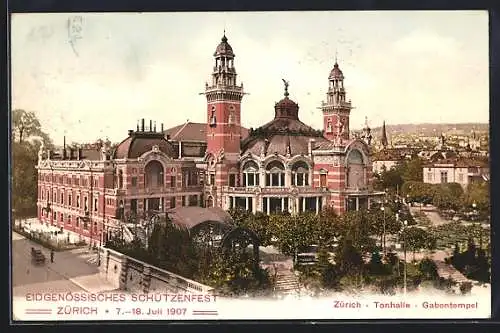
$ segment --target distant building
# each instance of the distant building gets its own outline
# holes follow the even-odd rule
[[[429,163],[423,166],[423,182],[433,184],[446,183],[458,183],[465,188],[471,183],[475,181],[489,181],[489,163],[483,160],[463,159],[456,158],[454,159],[444,159]]]

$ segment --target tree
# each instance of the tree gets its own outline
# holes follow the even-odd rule
[[[488,182],[473,182],[468,185],[466,191],[464,195],[464,204],[468,207],[472,207],[473,204],[477,204],[475,208],[488,214],[490,210],[490,187]]]
[[[36,216],[36,206],[38,189],[36,163],[37,165],[37,154],[31,144],[27,142],[21,143],[13,142],[12,147],[12,207],[14,211],[14,217],[23,217]]]
[[[415,157],[410,160],[405,162],[403,166],[403,172],[402,177],[405,182],[408,181],[413,181],[422,182],[423,180],[423,166],[422,161],[419,157]]]
[[[341,218],[332,207],[325,207],[319,214],[316,220],[317,224],[315,228],[315,236],[316,240],[315,243],[324,248],[332,247],[340,236],[345,233]]]
[[[403,235],[406,248],[413,252],[413,260],[415,260],[415,254],[417,250],[424,249],[434,249],[436,246],[436,241],[434,237],[427,231],[423,229],[416,227],[408,227],[403,230]]]
[[[33,112],[28,112],[17,109],[12,111],[12,206],[15,218],[22,217],[36,216],[36,207],[38,187],[36,166],[38,158],[38,151],[41,144],[39,141],[30,141],[31,138],[38,137],[49,149],[52,143],[48,135],[42,131],[40,123]]]
[[[270,223],[273,229],[273,233],[277,239],[277,243],[276,244],[283,254],[293,256],[295,261],[297,253],[304,250],[309,246],[315,244],[317,241],[316,235],[317,217],[314,213],[305,213],[293,216],[286,214],[274,214],[270,216]]]
[[[12,111],[12,134],[14,142],[22,143],[28,138],[34,136],[41,136],[42,134],[41,125],[34,112],[26,112],[25,110],[17,109]]]
[[[441,209],[446,209],[459,210],[459,208],[463,206],[463,196],[464,192],[460,184],[454,183],[448,183],[446,184],[436,184],[434,190],[434,196],[432,200],[433,205]]]

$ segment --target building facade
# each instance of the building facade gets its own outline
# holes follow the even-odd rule
[[[349,131],[351,101],[346,99],[343,74],[336,60],[329,76],[326,91],[326,101],[322,103],[323,129],[316,130],[302,122],[299,117],[299,105],[289,97],[289,83],[284,81],[284,96],[274,107],[274,117],[261,127],[248,130],[241,125],[242,104],[244,93],[243,84],[238,84],[234,63],[235,53],[224,35],[215,52],[210,84],[206,82],[204,95],[207,101],[206,124],[188,122],[165,130],[156,131],[156,123],[150,121],[148,128],[143,119],[114,150],[108,142],[101,142],[90,149],[64,149],[59,155],[41,148],[38,164],[38,214],[40,221],[79,233],[84,237],[96,240],[106,237],[109,228],[114,228],[122,221],[129,221],[155,211],[164,211],[181,206],[201,206],[228,209],[238,207],[254,212],[259,211],[269,213],[284,211],[295,213],[307,211],[319,212],[323,207],[331,206],[341,214],[348,210],[367,209],[373,200],[378,200],[385,193],[372,191],[371,131],[367,124],[362,134],[354,134]]]
[[[426,164],[423,168],[423,182],[432,184],[449,183],[458,183],[465,189],[471,183],[475,181],[489,181],[489,167],[487,161],[467,159],[448,159]]]

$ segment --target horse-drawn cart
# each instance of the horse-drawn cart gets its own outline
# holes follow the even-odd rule
[[[45,261],[46,259],[44,255],[41,250],[33,248],[31,248],[31,253],[32,261],[34,264],[41,265],[45,264]]]

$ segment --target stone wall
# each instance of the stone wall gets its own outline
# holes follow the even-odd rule
[[[205,293],[212,293],[213,289],[210,287],[159,268],[135,259],[113,250],[106,248],[101,248],[101,264],[99,268],[101,276],[114,285],[117,289],[135,292],[142,292],[146,293],[153,292],[172,292]]]

